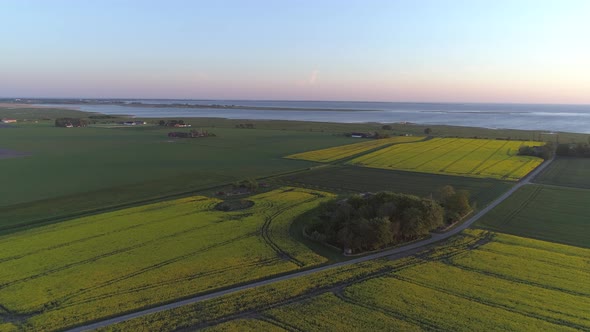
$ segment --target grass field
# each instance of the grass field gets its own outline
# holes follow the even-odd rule
[[[509,198],[477,222],[477,226],[492,230],[550,241],[586,247],[590,247],[590,233],[588,229],[590,225],[590,204],[590,190],[571,188],[546,187],[539,185],[528,185],[520,189]]]
[[[49,330],[162,302],[193,294],[209,291],[321,263],[325,260],[288,236],[289,225],[296,216],[314,207],[332,195],[326,193],[294,188],[283,188],[249,197],[256,204],[248,209],[231,212],[216,211],[212,208],[221,200],[199,196],[154,204],[87,217],[0,237],[0,303],[7,317],[18,320],[21,316],[25,325],[35,329]]]
[[[287,184],[325,190],[338,193],[349,193],[387,191],[399,192],[417,195],[423,197],[437,194],[438,189],[450,184],[457,189],[467,189],[471,194],[471,199],[476,202],[478,207],[483,207],[513,186],[513,182],[492,179],[474,178],[411,172],[395,171],[373,168],[346,166],[328,166],[284,176],[276,181],[280,184]]]
[[[0,160],[0,172],[4,175],[0,187],[0,235],[45,224],[166,199],[175,198],[216,190],[218,186],[246,178],[283,174],[313,166],[312,162],[301,160],[289,160],[282,157],[306,150],[318,150],[348,144],[352,139],[342,136],[342,132],[382,130],[380,124],[343,124],[278,121],[247,121],[255,124],[256,129],[235,129],[243,120],[211,119],[184,119],[194,127],[212,131],[219,137],[193,140],[169,140],[166,134],[173,129],[150,126],[134,128],[54,128],[52,119],[65,116],[82,117],[92,114],[71,110],[28,108],[11,109],[0,106],[0,117],[16,117],[20,120],[29,120],[0,130],[0,149],[9,149],[29,156]],[[498,131],[458,127],[432,126],[433,134],[490,135],[494,137],[530,137],[532,133],[523,131]],[[424,126],[393,124],[391,134],[411,133],[417,136],[423,134]]]
[[[523,177],[535,168],[543,161],[539,158],[524,156],[516,156],[520,145],[541,145],[541,142],[527,142],[494,140],[447,138],[435,139],[427,141],[390,146],[354,159],[349,163],[356,165],[387,169],[475,177],[517,180]]]
[[[211,138],[169,140],[167,134],[171,129],[152,127],[116,129],[92,128],[57,128],[46,125],[28,125],[17,128],[0,129],[0,148],[29,153],[27,157],[0,159],[0,172],[4,174],[0,188],[0,233],[6,228],[25,225],[36,220],[70,215],[184,192],[192,192],[250,177],[258,177],[292,171],[312,166],[312,162],[283,159],[284,155],[300,151],[305,147],[320,148],[344,144],[350,140],[345,137],[318,132],[222,128],[205,128],[219,136]]]
[[[590,330],[590,285],[585,282],[590,276],[590,267],[587,263],[590,250],[509,235],[478,230],[468,230],[439,247],[398,261],[380,260],[327,271],[309,277],[299,278],[148,316],[112,326],[104,330],[112,331],[157,329],[166,331],[187,328],[193,331],[206,326],[208,331],[222,331],[242,327],[246,330],[284,330],[327,331],[380,329],[412,330],[471,331],[478,330],[561,331]]]
[[[399,136],[385,139],[375,139],[358,143],[318,150],[314,150],[295,154],[287,156],[286,158],[292,159],[313,161],[320,162],[331,162],[347,158],[381,147],[393,144],[413,142],[419,141],[424,139],[424,137]]]
[[[535,181],[539,183],[553,185],[590,189],[590,158],[557,158]]]
[[[379,124],[327,124],[280,121],[254,121],[256,129],[233,128],[245,120],[185,119],[195,127],[218,134],[214,139],[170,140],[166,134],[177,129],[149,126],[133,128],[53,128],[51,116],[84,116],[81,112],[31,109],[20,112],[0,109],[0,116],[16,114],[23,120],[41,116],[46,120],[22,122],[0,130],[0,148],[21,152],[29,156],[0,160],[0,171],[5,175],[0,186],[0,331],[23,330],[52,331],[166,302],[298,270],[326,262],[323,251],[303,245],[292,233],[301,218],[319,203],[342,193],[387,190],[428,196],[446,184],[469,190],[480,207],[489,203],[517,180],[538,165],[541,160],[513,155],[522,142],[474,139],[437,139],[393,145],[351,147],[341,132],[381,130]],[[587,225],[589,190],[526,186],[497,208],[478,225],[489,229],[473,229],[414,256],[397,260],[383,259],[347,266],[234,294],[118,324],[104,330],[140,331],[209,329],[213,331],[348,330],[384,329],[411,330],[590,330],[590,289],[585,280],[590,279],[590,250],[493,232],[498,231],[584,247],[589,245]],[[223,212],[212,209],[221,200],[201,194],[219,190],[219,186],[245,178],[274,176],[261,180],[282,188],[247,197],[256,204],[246,210]],[[531,132],[433,126],[433,135],[454,135],[502,137],[531,137]],[[541,178],[558,184],[573,183],[587,173],[583,162],[548,170]],[[370,167],[318,165],[310,161],[283,158],[304,151],[317,151],[314,161],[329,161],[369,158]],[[394,131],[422,135],[424,126],[394,124]],[[561,173],[575,167],[575,174],[568,178]]]

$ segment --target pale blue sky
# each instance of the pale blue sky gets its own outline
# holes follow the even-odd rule
[[[590,103],[590,19],[590,0],[526,1],[447,1],[443,0],[371,1],[255,1],[98,1],[4,0],[0,7],[0,96],[189,98],[347,100]]]

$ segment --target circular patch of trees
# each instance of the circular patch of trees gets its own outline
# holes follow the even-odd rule
[[[255,203],[252,201],[243,199],[241,200],[235,200],[225,201],[217,204],[215,207],[216,210],[227,212],[233,211],[242,210],[252,207]]]
[[[383,192],[353,196],[347,199],[335,200],[319,205],[319,216],[306,230],[309,236],[315,240],[339,247],[345,251],[355,253],[374,250],[409,241],[428,235],[430,231],[447,226],[462,218],[471,211],[468,192],[464,191],[455,191],[452,187],[448,186],[441,190],[439,200],[389,192]]]

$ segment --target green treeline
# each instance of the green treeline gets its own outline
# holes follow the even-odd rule
[[[87,122],[86,120],[78,118],[59,118],[55,120],[55,126],[58,127],[86,127],[88,123]]]
[[[319,208],[319,217],[307,228],[307,232],[314,240],[327,243],[353,253],[378,249],[419,238],[428,235],[430,231],[442,228],[459,220],[471,211],[468,191],[456,191],[449,185],[440,190],[439,200],[389,192],[381,192],[373,194],[356,195],[344,200],[333,200],[322,204]]]
[[[548,142],[548,143],[542,146],[534,146],[532,147],[527,145],[523,145],[519,147],[518,155],[522,155],[539,157],[547,160],[552,158],[555,150],[554,146],[552,142]]]
[[[580,157],[585,158],[590,158],[590,145],[583,143],[579,143],[575,144],[562,144],[558,145],[556,153],[560,156]]]

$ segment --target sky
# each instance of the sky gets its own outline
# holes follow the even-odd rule
[[[430,102],[492,102],[590,104],[590,1],[584,0],[383,0],[241,0],[190,1],[72,0],[2,0],[0,4],[0,97],[133,98],[403,101]]]

